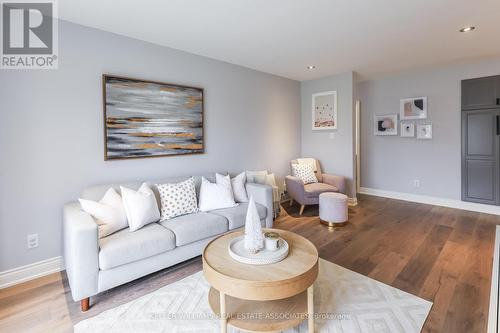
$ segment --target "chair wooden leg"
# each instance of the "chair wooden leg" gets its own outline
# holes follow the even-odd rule
[[[290,208],[293,204],[293,199],[290,199]]]
[[[81,307],[81,311],[84,312],[88,311],[90,307],[89,297],[86,298],[81,300],[80,303]]]
[[[305,207],[305,205],[301,205],[299,213],[299,215],[302,215]]]

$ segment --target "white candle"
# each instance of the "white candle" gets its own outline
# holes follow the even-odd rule
[[[272,251],[276,251],[278,248],[278,244],[279,236],[277,233],[273,232],[268,232],[264,234],[265,238],[265,246],[266,250]]]

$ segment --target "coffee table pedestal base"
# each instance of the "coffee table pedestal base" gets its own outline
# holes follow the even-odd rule
[[[299,294],[285,299],[266,301],[257,301],[241,299],[219,293],[219,291],[212,287],[209,292],[209,303],[213,312],[221,317],[221,332],[227,332],[227,325],[249,332],[279,332],[298,325],[304,320],[308,319],[308,330],[310,333],[314,332],[313,285],[305,291]],[[221,311],[226,316],[221,316]]]

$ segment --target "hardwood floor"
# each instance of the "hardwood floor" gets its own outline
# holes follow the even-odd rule
[[[431,312],[424,326],[423,332],[486,332],[495,225],[500,224],[500,217],[478,213],[368,196],[358,196],[358,206],[349,208],[349,222],[347,226],[332,231],[320,224],[316,206],[305,207],[304,215],[299,217],[297,204],[290,208],[287,203],[276,223],[276,227],[296,232],[310,239],[318,248],[320,257],[380,281],[434,302]],[[72,301],[65,274],[61,272],[0,291],[0,332],[71,332],[74,323],[134,299],[202,269],[200,257],[145,277],[91,298],[92,309],[85,313],[80,312],[78,303]]]

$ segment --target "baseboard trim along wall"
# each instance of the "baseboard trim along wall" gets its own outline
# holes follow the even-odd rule
[[[0,289],[6,288],[18,284],[64,270],[64,262],[62,257],[58,256],[41,261],[2,272],[0,272]],[[353,198],[348,198],[348,202],[349,206],[357,206],[357,197]]]
[[[8,287],[50,274],[64,270],[64,264],[62,256],[58,256],[34,263],[9,270],[0,273],[0,289]]]
[[[500,215],[500,206],[496,206],[476,203],[466,202],[459,200],[441,198],[416,194],[397,192],[377,189],[361,187],[358,193],[401,200],[420,203],[459,209],[496,215]]]
[[[398,192],[362,187],[361,187],[358,193],[407,201],[434,205],[478,212],[491,214],[500,215],[500,207],[474,203],[465,202],[458,200],[448,199],[422,195]],[[41,261],[2,272],[0,272],[0,289],[8,287],[37,278],[50,274],[64,270],[64,264],[62,256],[58,256]],[[495,249],[495,254],[497,262],[496,266],[498,266],[498,253],[500,249],[497,249],[500,238],[500,228],[498,228]],[[350,206],[357,206],[357,197],[347,199]],[[498,270],[494,278],[498,280]]]
[[[487,333],[498,333],[498,324],[499,310],[498,306],[499,298],[499,267],[500,263],[499,259],[500,253],[500,226],[496,226],[495,243],[494,248],[494,252],[491,283],[490,300],[489,310],[488,321]]]

